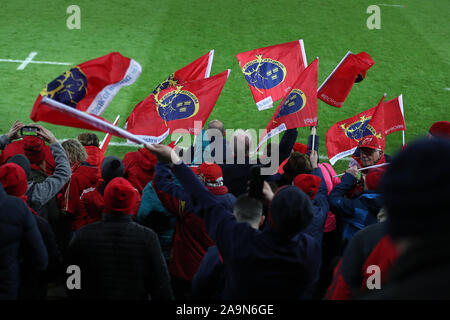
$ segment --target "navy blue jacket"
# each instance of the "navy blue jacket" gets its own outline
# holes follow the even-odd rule
[[[37,270],[46,270],[48,262],[48,254],[41,235],[37,226],[35,218],[22,199],[7,195],[1,183],[0,184],[0,300],[13,299],[17,299],[20,282],[20,272],[19,261],[23,258],[24,261],[28,260],[30,264]]]
[[[304,298],[305,293],[309,291],[317,280],[320,266],[320,248],[311,236],[303,233],[292,239],[282,239],[278,233],[269,226],[262,231],[253,229],[248,223],[238,223],[229,210],[219,203],[215,197],[209,192],[205,188],[186,165],[182,164],[173,166],[173,171],[186,191],[190,194],[193,205],[204,212],[204,219],[208,234],[215,241],[226,266],[226,281],[223,299],[295,299]]]
[[[221,300],[225,283],[224,265],[220,254],[217,247],[215,245],[208,248],[192,281],[192,295],[194,299],[206,299]]]
[[[314,213],[313,218],[310,224],[303,232],[308,234],[316,240],[320,247],[322,246],[322,241],[325,223],[330,207],[328,200],[328,193],[327,188],[322,172],[320,168],[316,168],[312,170],[311,174],[315,175],[321,178],[321,182],[318,190],[312,202]]]
[[[383,205],[383,201],[379,192],[371,191],[365,191],[360,195],[352,199],[348,199],[345,194],[354,187],[357,181],[356,177],[346,172],[341,181],[341,183],[334,187],[329,195],[329,199],[331,210],[336,216],[342,232],[342,251],[356,232],[371,224],[378,222],[377,216]]]

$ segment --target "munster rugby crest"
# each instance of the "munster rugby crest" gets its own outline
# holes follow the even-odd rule
[[[256,55],[257,59],[250,61],[243,66],[242,71],[248,83],[262,93],[260,89],[264,89],[264,90],[273,88],[277,86],[283,82],[286,76],[286,69],[284,65],[278,61],[271,59],[267,58],[263,58],[263,55]]]
[[[306,100],[306,96],[304,92],[298,89],[293,89],[289,94],[282,106],[277,116],[275,117],[277,118],[298,112],[303,109],[306,105],[307,101]]]
[[[358,141],[365,137],[366,136],[373,135],[378,138],[380,139],[382,138],[381,134],[376,132],[376,131],[372,126],[368,124],[370,120],[372,117],[371,116],[367,117],[365,115],[361,116],[359,120],[347,126],[346,127],[345,123],[340,125],[340,126],[344,131],[347,137],[353,140],[357,140]]]
[[[159,94],[154,94],[154,98],[157,108],[158,113],[163,120],[168,121],[186,119],[192,117],[196,115],[199,109],[199,102],[196,96],[191,92],[184,90],[182,90],[183,86],[176,86],[176,89],[169,92],[160,97],[159,98]]]
[[[79,67],[74,67],[67,71],[63,74],[48,84],[46,88],[45,87],[41,93],[41,96],[45,96],[70,106],[76,108],[77,103],[81,101],[85,97],[87,93],[87,78],[84,74]]]

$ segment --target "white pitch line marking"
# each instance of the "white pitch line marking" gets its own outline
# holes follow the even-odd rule
[[[4,62],[21,63],[17,69],[18,70],[23,70],[29,63],[36,64],[43,64],[62,65],[73,65],[73,63],[60,62],[48,61],[36,61],[32,60],[37,54],[37,52],[32,52],[25,60],[5,59],[0,59],[0,62]]]
[[[33,59],[37,54],[37,52],[31,52],[27,58],[17,67],[17,70],[21,70],[25,69],[25,68]]]
[[[382,6],[395,7],[400,7],[402,8],[406,6],[403,5],[389,4],[378,4],[378,6]]]

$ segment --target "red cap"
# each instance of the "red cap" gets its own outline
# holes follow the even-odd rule
[[[27,180],[25,172],[22,167],[21,167],[15,163],[10,162],[10,163],[5,164],[0,167],[0,181],[4,188],[7,194],[18,197],[23,196],[26,192],[28,187]]]
[[[436,122],[430,127],[429,132],[431,134],[434,136],[449,137],[450,137],[450,122],[448,121],[438,121],[440,122]]]
[[[23,142],[24,152],[26,156],[29,160],[31,164],[36,164],[38,165],[44,161],[45,157],[45,150],[44,148],[45,144],[43,140],[35,136],[27,136],[23,138]]]
[[[110,213],[116,213],[133,214],[133,208],[135,207],[138,193],[136,189],[131,185],[129,181],[121,177],[118,177],[111,180],[106,187],[104,192],[105,212]]]
[[[309,174],[300,174],[295,177],[294,181],[294,185],[296,186],[308,195],[311,200],[314,199],[315,196],[317,192],[321,182],[321,178],[317,176]]]
[[[296,142],[293,147],[293,150],[296,152],[303,153],[301,154],[306,154],[307,152],[307,145],[300,143]]]
[[[221,168],[217,164],[204,162],[199,167],[200,175],[206,186],[215,187],[223,186],[223,179],[222,172]]]
[[[200,173],[199,166],[190,166],[191,171],[196,175],[198,175],[196,176],[200,175]]]
[[[365,179],[366,185],[368,190],[377,190],[380,184],[382,178],[385,171],[384,169],[374,169],[370,171],[369,172],[365,177]]]
[[[369,148],[381,151],[384,151],[385,145],[384,139],[382,138],[380,139],[373,135],[371,135],[364,137],[359,143],[358,148]]]

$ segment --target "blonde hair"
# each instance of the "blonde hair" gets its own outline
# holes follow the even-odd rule
[[[68,139],[61,144],[65,150],[66,153],[71,165],[72,165],[78,162],[82,162],[86,160],[88,156],[87,153],[82,145],[78,140],[72,139]]]

